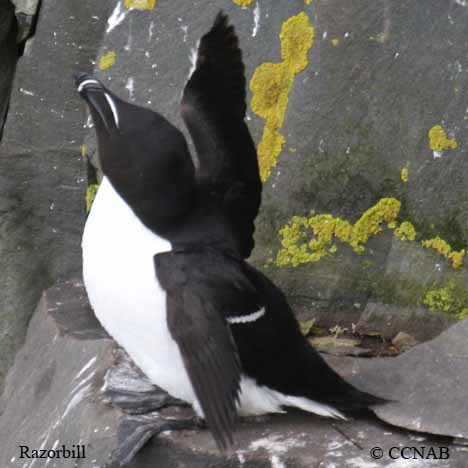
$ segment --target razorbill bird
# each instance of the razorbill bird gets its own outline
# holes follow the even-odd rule
[[[254,247],[254,222],[261,202],[261,187],[256,150],[244,118],[246,110],[246,87],[244,68],[236,34],[225,14],[219,13],[209,32],[199,42],[194,70],[183,91],[181,113],[195,146],[198,163],[195,170],[184,135],[159,113],[123,101],[91,75],[76,74],[78,92],[87,101],[96,130],[100,163],[104,176],[85,226],[82,244],[84,280],[91,304],[99,321],[152,381],[173,396],[190,403],[198,414],[205,419],[219,447],[223,449],[232,445],[235,415],[257,415],[283,412],[290,407],[334,418],[344,418],[347,413],[365,409],[384,400],[353,388],[332,370],[301,334],[297,321],[283,293],[263,274],[245,261]]]

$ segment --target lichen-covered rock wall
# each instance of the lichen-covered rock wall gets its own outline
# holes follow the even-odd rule
[[[290,92],[286,116],[281,132],[285,141],[279,153],[276,144],[268,144],[269,149],[259,152],[264,164],[272,169],[265,183],[264,207],[258,223],[256,261],[265,267],[289,293],[297,308],[317,307],[318,311],[365,309],[367,302],[415,306],[443,310],[462,318],[468,314],[466,250],[468,243],[468,161],[465,142],[467,133],[466,92],[468,64],[462,43],[457,37],[467,32],[466,22],[468,10],[461,2],[323,2],[318,1],[304,7],[314,28],[315,38],[308,55],[309,63]],[[273,84],[262,91],[266,101]],[[272,114],[284,106],[280,99]],[[267,121],[261,143],[266,142]]]
[[[94,133],[76,96],[70,74],[75,68],[94,69],[98,77],[123,98],[158,110],[185,131],[178,114],[180,95],[190,69],[190,51],[221,8],[227,12],[238,32],[245,57],[249,104],[247,120],[257,144],[264,187],[263,205],[257,222],[256,247],[251,260],[266,272],[284,289],[298,314],[349,322],[368,308],[395,311],[395,307],[441,310],[459,318],[468,313],[468,201],[467,110],[468,58],[466,54],[468,8],[463,1],[316,0],[195,0],[191,2],[172,0],[116,0],[73,2],[69,0],[43,0],[34,38],[20,63],[0,159],[0,205],[6,214],[0,221],[1,276],[0,317],[5,336],[0,339],[0,354],[19,342],[39,291],[58,277],[80,270],[79,244],[86,203],[90,205],[99,178],[91,167],[97,161]]]

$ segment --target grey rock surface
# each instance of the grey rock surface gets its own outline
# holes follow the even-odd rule
[[[378,333],[386,338],[392,340],[399,332],[404,332],[413,336],[419,341],[427,341],[437,336],[456,322],[455,318],[443,313],[434,312],[428,313],[427,309],[420,307],[401,307],[378,303],[369,302],[356,324],[356,332],[362,334],[367,334]]]
[[[26,341],[9,373],[4,394],[0,401],[0,466],[7,468],[98,468],[117,468],[114,457],[119,431],[128,419],[127,414],[104,401],[103,384],[124,378],[128,389],[138,389],[146,400],[154,403],[151,385],[135,368],[129,369],[126,361],[121,365],[122,353],[100,328],[90,310],[83,286],[79,281],[70,280],[45,292],[30,324]],[[188,467],[251,468],[466,468],[468,453],[463,445],[454,445],[451,438],[434,437],[428,434],[413,433],[387,425],[374,418],[339,422],[300,413],[241,420],[236,433],[236,444],[231,454],[219,454],[210,433],[206,429],[164,433],[149,441],[128,466],[132,468],[183,468]],[[333,364],[364,388],[381,390],[386,396],[395,397],[401,395],[398,384],[408,376],[397,371],[405,365],[394,360],[383,361],[354,358],[332,357]],[[35,449],[55,448],[84,444],[86,459],[21,459],[19,444]],[[389,451],[393,446],[393,456],[404,446],[433,447],[436,453],[443,447],[448,447],[450,459],[413,460],[407,463],[400,459],[391,459]],[[440,336],[439,353],[457,353],[457,357],[467,359],[463,348],[452,349]],[[166,416],[181,418],[189,409],[170,407],[160,412]],[[370,452],[373,447],[381,447],[384,455],[380,460],[373,459]],[[454,408],[447,403],[443,420],[448,422]],[[385,372],[389,375],[385,390],[378,380],[383,377],[377,372]],[[464,336],[467,327],[456,326],[454,331],[457,336]],[[360,364],[376,362],[373,368]],[[393,385],[388,385],[391,375],[395,375]],[[447,372],[446,379],[453,381],[453,376]],[[424,388],[415,388],[414,392],[424,392]],[[427,428],[422,419],[420,430]],[[109,368],[113,377],[107,380]],[[424,348],[426,356],[431,354]]]
[[[419,341],[414,338],[415,337],[404,332],[399,332],[393,339],[391,344],[401,351],[405,351],[419,344]]]
[[[375,393],[395,401],[375,409],[377,415],[383,420],[393,425],[418,431],[451,436],[468,440],[468,407],[466,403],[468,383],[468,319],[456,324],[433,340],[420,344],[400,355],[393,358],[348,360],[344,358],[337,366],[341,373],[358,387]]]
[[[16,357],[15,365],[10,372],[0,404],[1,413],[0,434],[1,443],[0,466],[22,467],[26,461],[19,458],[19,444],[37,448],[52,448],[56,440],[61,444],[71,445],[89,444],[89,464],[99,453],[102,461],[107,459],[106,444],[92,444],[93,440],[105,439],[110,427],[115,427],[118,414],[95,401],[101,377],[113,361],[113,342],[107,338],[82,339],[82,334],[63,335],[61,326],[53,318],[62,309],[67,297],[72,300],[67,305],[67,317],[72,323],[77,316],[79,323],[84,323],[79,317],[88,316],[92,318],[83,288],[80,283],[71,282],[64,288],[60,287],[43,296],[30,323],[26,343]],[[61,463],[55,466],[73,466],[73,462],[69,460],[67,465]]]
[[[80,150],[84,132],[85,111],[74,88],[71,74],[74,69],[89,69],[109,12],[106,3],[89,1],[71,2],[43,0],[35,37],[29,41],[17,68],[9,113],[0,150],[0,295],[0,389],[5,371],[11,364],[15,353],[24,338],[27,323],[42,292],[59,278],[79,273],[81,269],[80,239],[85,215],[85,169]]]
[[[425,307],[411,306],[400,306],[382,303],[369,302],[356,303],[348,308],[342,308],[326,310],[316,308],[312,310],[304,305],[295,309],[296,315],[300,320],[314,319],[314,326],[329,329],[336,325],[349,330],[353,330],[360,335],[379,335],[390,341],[401,332],[412,335],[419,341],[426,341],[434,338],[458,321],[455,317],[443,312],[435,311],[428,311]]]

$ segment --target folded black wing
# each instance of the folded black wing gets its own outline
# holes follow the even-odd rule
[[[181,104],[181,113],[193,140],[196,150],[199,164],[197,174],[198,180],[209,184],[211,190],[224,195],[224,210],[231,221],[238,238],[242,255],[247,258],[253,247],[254,220],[258,212],[261,199],[261,186],[256,149],[244,119],[246,108],[246,85],[242,56],[234,28],[228,24],[228,17],[221,12],[217,17],[210,31],[202,37],[198,49],[195,69],[185,87]]]
[[[240,388],[241,368],[236,345],[232,337],[228,321],[230,316],[250,313],[260,308],[256,290],[244,275],[236,262],[218,252],[205,249],[201,251],[189,251],[160,253],[155,256],[155,267],[158,280],[167,293],[167,320],[170,333],[178,345],[186,369],[207,423],[219,447],[224,450],[233,443],[233,433]]]

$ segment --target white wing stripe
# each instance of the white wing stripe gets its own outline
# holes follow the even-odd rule
[[[232,324],[245,323],[254,322],[265,314],[265,309],[263,306],[261,309],[255,312],[248,315],[241,316],[235,317],[229,317],[228,316],[227,321]]]

